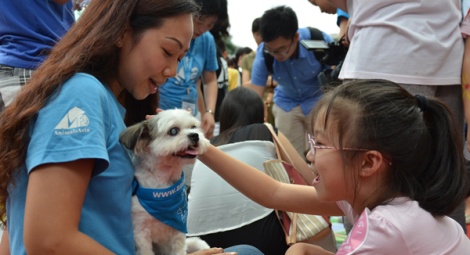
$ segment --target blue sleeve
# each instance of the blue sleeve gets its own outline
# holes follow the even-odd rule
[[[93,176],[107,168],[109,162],[109,158],[106,144],[107,138],[106,123],[108,112],[104,109],[109,109],[109,103],[106,99],[106,90],[102,84],[97,80],[91,77],[82,76],[80,77],[75,76],[65,82],[59,93],[51,98],[44,108],[40,110],[34,123],[31,133],[31,139],[28,147],[26,163],[28,172],[40,165],[48,163],[59,163],[68,162],[81,159],[97,159]]]
[[[205,32],[207,33],[206,42],[207,47],[206,48],[206,63],[204,67],[204,71],[215,71],[218,69],[217,56],[215,41],[213,37],[210,33],[211,32]]]
[[[349,18],[349,14],[346,12],[338,8],[337,11],[337,24],[339,27],[341,19],[342,18],[350,19]]]
[[[253,85],[260,86],[265,86],[269,73],[265,63],[265,59],[263,53],[264,43],[261,43],[258,47],[255,58],[253,63],[251,77],[251,82]]]

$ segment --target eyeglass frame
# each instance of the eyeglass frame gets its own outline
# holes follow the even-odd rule
[[[307,134],[311,152],[312,156],[315,156],[316,152],[316,149],[333,149],[337,150],[356,151],[369,151],[368,149],[352,148],[344,147],[346,148],[338,148],[333,146],[329,146],[317,145],[313,135]]]
[[[287,55],[289,52],[291,48],[294,43],[294,39],[292,39],[290,44],[287,49],[283,52],[279,51],[271,51],[266,48],[266,44],[265,47],[264,45],[263,52],[271,55],[278,55],[283,57]]]

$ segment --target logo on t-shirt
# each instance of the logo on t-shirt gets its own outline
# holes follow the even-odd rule
[[[369,228],[369,223],[368,219],[370,211],[366,208],[354,225],[354,226],[344,243],[341,246],[336,254],[339,255],[348,255],[353,254],[358,251],[358,250],[364,243],[367,237]]]
[[[77,133],[81,133],[90,132],[90,130],[88,127],[89,123],[89,119],[85,112],[81,109],[77,107],[73,107],[75,108],[70,109],[55,128],[54,133],[56,135],[69,135]]]
[[[187,85],[185,86],[195,85],[197,80],[199,77],[199,67],[197,66],[192,66],[193,60],[189,58],[191,57],[185,56],[182,61],[182,62],[183,63],[178,66],[179,69],[176,76],[174,78],[174,84],[180,86],[182,86]]]

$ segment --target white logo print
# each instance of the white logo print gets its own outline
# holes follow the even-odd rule
[[[90,131],[88,127],[89,123],[89,119],[83,110],[77,107],[74,107],[66,114],[55,128],[55,135],[68,135],[78,133],[82,133]]]

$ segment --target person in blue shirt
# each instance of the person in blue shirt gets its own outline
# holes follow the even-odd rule
[[[218,68],[215,43],[214,38],[209,31],[214,27],[220,15],[226,11],[227,7],[223,5],[224,1],[214,0],[195,0],[201,7],[200,14],[194,17],[194,32],[189,50],[178,66],[177,74],[174,78],[170,78],[159,90],[159,108],[164,110],[177,108],[190,109],[195,116],[199,115],[198,100],[203,100],[202,105],[205,105],[205,111],[200,113],[201,123],[201,127],[204,131],[205,136],[209,138],[213,137],[213,132],[215,124],[214,116],[218,92],[216,71]],[[198,79],[202,80],[202,88],[198,88]],[[203,97],[201,92],[205,87],[205,92]]]
[[[67,32],[75,21],[73,9],[78,8],[81,0],[72,2],[71,0],[0,0],[1,7],[0,14],[0,112],[11,103],[21,88],[30,78],[35,69],[42,63],[58,40]]]
[[[260,32],[264,42],[258,48],[252,69],[251,84],[246,85],[255,90],[261,97],[264,93],[269,73],[263,51],[274,57],[272,77],[278,84],[274,91],[274,105],[272,111],[275,118],[275,125],[289,140],[294,146],[299,154],[305,158],[307,130],[311,130],[311,119],[309,115],[315,104],[322,95],[317,79],[318,74],[324,70],[324,66],[316,58],[313,52],[309,51],[300,45],[300,40],[311,39],[309,28],[298,28],[298,21],[295,13],[290,7],[280,6],[266,11],[261,18]],[[334,40],[322,31],[323,39],[328,43]]]
[[[80,18],[53,48],[15,99],[0,115],[0,218],[7,228],[2,237],[0,252],[8,251],[12,254],[135,254],[131,217],[131,197],[134,172],[130,157],[118,139],[120,132],[126,128],[123,118],[129,106],[118,101],[119,95],[126,92],[136,99],[141,100],[157,92],[157,85],[165,83],[166,79],[176,74],[178,60],[182,59],[189,47],[193,31],[193,15],[200,8],[191,0],[101,0],[91,2]],[[50,1],[42,1],[50,8],[54,7]],[[23,3],[23,8],[34,8]]]

